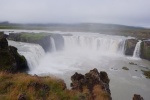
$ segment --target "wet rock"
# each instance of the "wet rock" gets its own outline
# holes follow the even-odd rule
[[[133,62],[129,62],[129,64],[133,65],[137,65],[137,64]]]
[[[146,71],[144,70],[140,70],[143,72],[143,76],[144,74],[146,78],[150,79],[150,70]]]
[[[134,95],[133,100],[144,100],[143,97],[139,96],[141,95],[135,94]]]
[[[12,46],[8,46],[8,43],[5,37],[4,38],[2,34],[0,37],[0,70],[2,71],[13,72],[11,73],[17,72],[24,71],[28,69],[27,62],[24,56],[19,55],[17,51],[17,48],[16,48]]]
[[[128,70],[130,70],[128,69],[130,68],[124,67],[121,69]]]
[[[108,98],[103,100],[111,100],[111,93],[109,87],[109,81],[110,81],[106,72],[100,72],[100,74],[96,68],[92,70],[91,70],[87,73],[84,75],[80,74],[76,72],[71,78],[72,81],[71,86],[73,90],[76,90],[82,92],[85,90],[83,89],[87,89],[89,92],[90,98],[91,96],[90,100],[97,100],[95,99],[99,96],[97,95],[101,95],[102,98],[104,96],[102,95],[103,93],[107,95],[107,97],[105,98]]]
[[[63,50],[64,46],[64,39],[62,35],[60,34],[52,34],[51,37],[54,38],[56,49],[58,51]]]
[[[141,44],[141,52],[140,57],[147,60],[150,60],[150,41],[143,41]]]
[[[128,55],[132,56],[136,45],[138,41],[137,39],[127,39],[125,43],[125,55]]]

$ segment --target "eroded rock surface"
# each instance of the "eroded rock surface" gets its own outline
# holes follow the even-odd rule
[[[98,72],[98,71],[96,68],[92,70],[84,75],[80,74],[76,72],[71,78],[72,81],[71,86],[73,90],[76,90],[86,94],[90,96],[86,97],[87,99],[92,100],[112,100],[111,97],[111,93],[109,87],[109,81],[110,81],[106,72]]]

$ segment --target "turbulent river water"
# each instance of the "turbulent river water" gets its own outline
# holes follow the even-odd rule
[[[111,93],[113,100],[131,100],[133,96],[133,94],[139,94],[143,96],[145,100],[150,100],[150,95],[149,97],[150,89],[150,80],[145,78],[142,74],[142,69],[145,69],[150,68],[150,63],[149,61],[138,58],[139,53],[140,49],[138,45],[141,43],[139,41],[137,45],[135,53],[134,53],[133,57],[125,56],[124,53],[125,47],[124,49],[125,41],[126,39],[131,37],[115,36],[107,35],[95,33],[87,33],[71,32],[72,36],[63,36],[65,42],[64,49],[61,51],[56,51],[55,45],[55,41],[51,38],[50,40],[53,44],[53,52],[45,53],[41,46],[36,44],[23,43],[19,42],[9,41],[9,45],[12,45],[18,48],[19,53],[25,56],[28,62],[29,68],[30,66],[30,71],[27,73],[34,75],[34,74],[41,75],[52,75],[58,77],[62,79],[66,82],[68,88],[70,88],[70,81],[71,83],[70,77],[76,72],[82,73],[83,74],[94,68],[96,68],[100,71],[105,71],[107,72],[110,79],[110,87]],[[130,69],[127,71],[122,69],[122,67],[127,67]],[[133,62],[137,64],[138,65],[133,65],[129,64],[129,62]]]

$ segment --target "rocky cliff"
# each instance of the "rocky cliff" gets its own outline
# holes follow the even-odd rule
[[[142,42],[141,45],[141,53],[140,57],[144,59],[150,60],[150,41],[146,40]]]
[[[98,70],[96,69],[92,69],[94,70],[90,70],[90,72],[85,74],[85,75],[80,74],[76,72],[71,78],[72,81],[71,86],[73,90],[79,91],[84,94],[86,94],[86,95],[81,97],[81,100],[112,100],[110,91],[109,86],[109,81],[110,81],[108,77],[106,72],[98,72]]]
[[[138,41],[137,39],[127,39],[125,43],[125,55],[127,55],[132,56],[136,45]]]
[[[55,43],[56,49],[57,51],[58,49],[58,51],[63,49],[64,45],[64,40],[62,36],[63,35],[58,34],[42,33],[10,33],[8,37],[9,40],[19,41],[20,42],[35,43],[41,45],[45,51],[45,52],[52,51],[52,45],[53,45],[51,40],[49,39],[52,38],[53,38]]]
[[[140,58],[148,60],[150,60],[150,40],[142,40],[141,45],[140,54]],[[138,39],[127,39],[125,45],[125,55],[133,56],[133,53],[135,49],[135,47],[138,41]]]
[[[17,51],[17,48],[16,48],[12,46],[8,46],[8,43],[6,39],[4,34],[2,33],[0,33],[0,71],[5,71],[14,73],[12,72],[19,72],[28,70],[27,62],[24,56],[19,55]]]

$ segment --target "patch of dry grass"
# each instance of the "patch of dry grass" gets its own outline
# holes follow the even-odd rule
[[[33,76],[23,73],[12,74],[4,72],[0,72],[0,100],[16,100],[23,95],[27,100],[92,100],[91,94],[87,88],[85,87],[82,92],[81,92],[74,90],[70,90],[66,89],[66,85],[63,80],[58,79],[53,77],[45,77]],[[107,100],[107,96],[102,91],[96,90],[100,87],[95,86],[93,90],[93,93],[98,96],[95,100]],[[102,95],[103,97],[101,97]],[[106,96],[106,99],[105,97]]]
[[[28,75],[24,73],[13,74],[2,72],[0,72],[0,100],[16,100],[18,99],[20,95],[24,94],[25,97],[29,100],[48,100],[69,100],[74,98],[74,96],[70,91],[66,89],[66,85],[65,84],[62,80],[50,77],[41,77]]]

